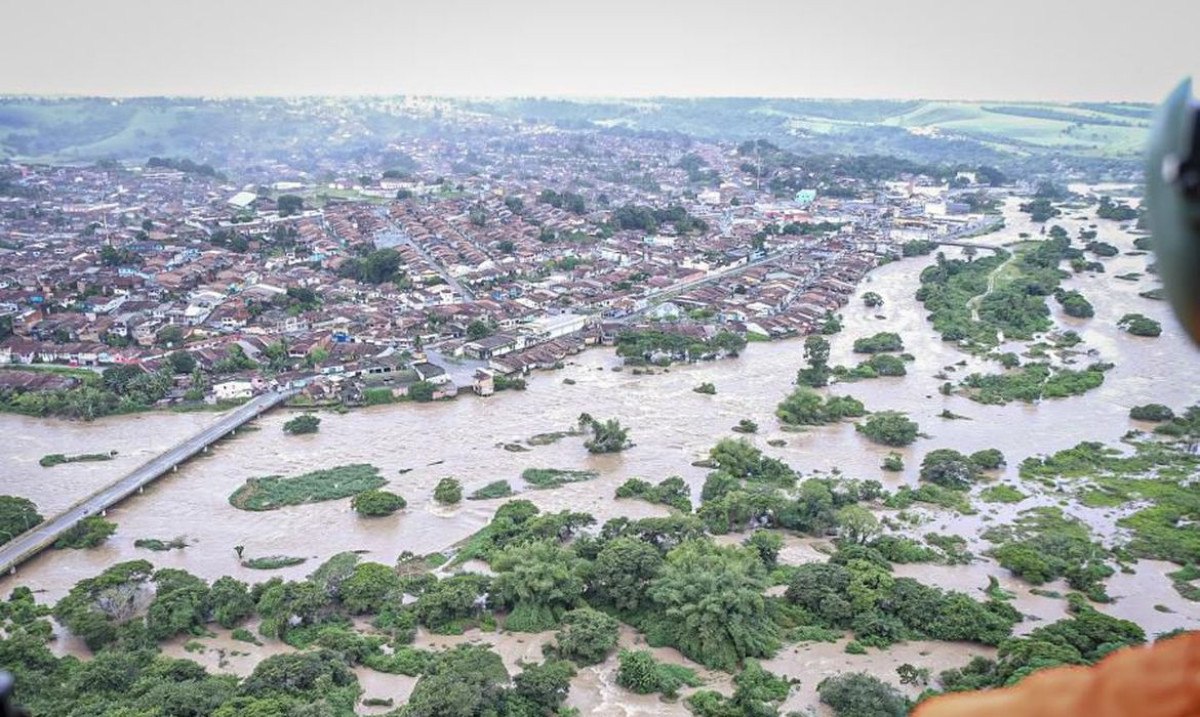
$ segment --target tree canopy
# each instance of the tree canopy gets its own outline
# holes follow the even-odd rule
[[[705,541],[691,541],[683,544],[670,552],[660,575],[651,584],[648,592],[658,614],[651,619],[650,634],[677,648],[686,656],[711,668],[732,670],[748,657],[770,657],[779,648],[779,629],[767,614],[763,593],[766,588],[765,571],[757,552],[738,547],[718,547]]]
[[[882,411],[873,414],[867,418],[865,422],[859,424],[856,429],[874,442],[890,446],[905,446],[914,442],[919,434],[919,425],[904,414],[896,411]]]

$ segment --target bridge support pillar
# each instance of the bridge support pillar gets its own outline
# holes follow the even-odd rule
[[[9,568],[9,575],[14,575],[17,573],[17,569],[15,565]]]
[[[178,468],[178,466],[177,464],[172,466],[172,472],[177,472]]]
[[[208,451],[208,445],[204,445],[202,449],[202,452],[207,453]]]
[[[144,493],[144,486],[139,486],[138,491],[138,493],[139,495]]]
[[[107,509],[103,509],[100,513],[101,517],[107,517]]]

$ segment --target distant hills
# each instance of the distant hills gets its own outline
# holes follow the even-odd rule
[[[549,123],[565,129],[595,129],[614,132],[682,134],[702,138],[738,141],[763,138],[799,153],[889,154],[927,162],[987,162],[1007,164],[1056,158],[1081,161],[1132,162],[1141,151],[1153,111],[1150,105],[1122,103],[1061,104],[994,102],[834,100],[743,98],[596,100],[525,98],[489,99],[370,98],[227,99],[144,98],[119,100],[100,98],[49,99],[0,97],[0,157],[56,162],[92,161],[105,158],[143,160],[151,155],[189,157],[218,166],[234,166],[269,159],[294,161],[321,157],[348,158],[381,150],[398,137],[508,131],[516,123]]]

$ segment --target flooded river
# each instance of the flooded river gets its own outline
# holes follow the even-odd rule
[[[1106,274],[1073,276],[1064,286],[1080,290],[1096,307],[1094,319],[1064,318],[1053,300],[1056,322],[1078,331],[1103,360],[1116,363],[1102,387],[1083,396],[1031,405],[983,406],[960,396],[941,396],[936,373],[965,359],[951,376],[952,381],[974,370],[997,371],[996,363],[967,356],[939,340],[913,297],[918,275],[933,257],[904,260],[876,269],[858,289],[881,294],[884,306],[868,310],[857,294],[844,311],[844,331],[832,339],[831,363],[852,365],[862,358],[851,353],[853,339],[882,330],[899,332],[914,360],[907,375],[833,387],[862,400],[870,410],[894,409],[908,412],[929,436],[901,451],[907,468],[897,475],[878,469],[887,449],[868,443],[849,423],[797,433],[781,431],[773,412],[802,364],[802,342],[752,343],[739,359],[677,367],[650,376],[612,370],[621,363],[611,349],[590,350],[574,358],[563,370],[534,376],[527,391],[431,404],[387,406],[323,415],[319,434],[292,437],[280,431],[288,411],[276,412],[109,512],[120,530],[102,547],[85,551],[48,551],[2,581],[0,591],[28,583],[48,602],[59,598],[76,582],[118,561],[146,557],[158,566],[182,568],[211,580],[227,574],[252,582],[278,575],[302,577],[335,552],[366,549],[365,559],[391,564],[404,550],[420,554],[445,550],[483,526],[501,501],[469,501],[449,510],[432,502],[433,487],[445,475],[460,478],[467,493],[499,478],[518,486],[525,467],[593,469],[599,478],[550,490],[521,492],[545,510],[584,510],[598,517],[663,515],[666,509],[638,501],[614,500],[613,492],[626,478],[683,476],[697,496],[707,470],[692,466],[743,417],[761,425],[750,441],[805,473],[839,468],[850,477],[879,479],[889,488],[914,481],[921,456],[935,447],[970,451],[998,447],[1009,460],[1003,480],[1016,480],[1015,466],[1026,456],[1067,448],[1083,440],[1115,441],[1133,427],[1127,415],[1130,406],[1158,401],[1179,409],[1200,399],[1194,369],[1200,358],[1178,329],[1165,304],[1136,296],[1158,283],[1143,271],[1151,256],[1120,256],[1102,260]],[[0,415],[0,430],[6,438],[0,477],[4,493],[29,497],[50,515],[214,419],[203,413],[119,417],[83,424]],[[293,474],[355,462],[375,464],[409,507],[391,518],[363,520],[343,500],[256,513],[234,509],[227,497],[249,477]],[[862,657],[844,655],[839,644],[786,648],[768,666],[803,682],[787,708],[797,709],[814,705],[811,690],[822,675],[845,669],[869,669],[894,682],[894,662],[945,667],[981,650],[954,645],[916,644]],[[1177,598],[1160,564],[1142,562],[1134,575],[1116,575],[1109,584],[1116,603],[1101,609],[1140,622],[1149,632],[1200,625],[1200,606]],[[570,703],[596,715],[685,714],[685,710],[613,689],[611,664],[581,671]],[[636,446],[618,455],[593,456],[577,436],[517,453],[502,448],[537,434],[569,429],[583,411],[600,419],[619,418]],[[897,572],[976,594],[1002,569],[983,559],[972,566],[902,566]],[[1062,616],[1063,601],[1031,596],[1026,585],[1005,576],[1004,586],[1019,595],[1018,607],[1048,622]],[[245,545],[245,556],[290,555],[310,558],[304,565],[266,573],[242,568],[233,547]],[[1116,319],[1133,310],[1163,322],[1162,337],[1139,339],[1115,330]],[[1010,200],[1005,208],[1007,229],[976,240],[996,245],[1018,240],[1020,232],[1038,233]],[[116,461],[39,467],[36,460],[46,453],[104,452],[118,450]],[[412,682],[381,675],[368,684],[367,696],[401,698]],[[135,539],[187,536],[189,548],[156,554],[133,547]],[[1098,238],[1131,252],[1133,236],[1102,220]],[[501,653],[536,659],[535,636],[524,636],[525,645],[500,645]],[[1073,236],[1091,221],[1069,215],[1058,220]],[[221,668],[243,672],[253,659],[238,655]],[[222,638],[222,648],[259,654],[261,650]],[[927,529],[964,526],[942,514]],[[715,384],[716,396],[692,392],[701,381]],[[951,421],[937,417],[945,409],[972,419]],[[1127,271],[1145,274],[1138,282],[1114,279]],[[818,552],[797,548],[798,561]],[[1152,609],[1158,603],[1171,607],[1172,614]]]

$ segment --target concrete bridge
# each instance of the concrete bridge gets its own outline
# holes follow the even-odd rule
[[[33,528],[19,535],[0,547],[0,572],[14,572],[19,565],[53,544],[60,536],[85,518],[104,514],[106,510],[133,494],[142,492],[144,487],[197,454],[206,452],[212,443],[233,433],[243,425],[294,396],[295,390],[269,392],[253,399],[226,414],[200,432],[160,454],[122,477]]]
[[[988,217],[960,228],[942,237],[933,236],[926,240],[930,243],[943,246],[952,246],[988,250],[996,252],[1003,251],[1003,247],[985,243],[968,241],[973,237],[989,233],[998,229],[1003,225],[1003,217]]]
[[[971,248],[996,252],[1005,251],[1004,247],[1000,246],[968,241],[934,238],[928,241],[939,246],[951,246],[967,248]]]

